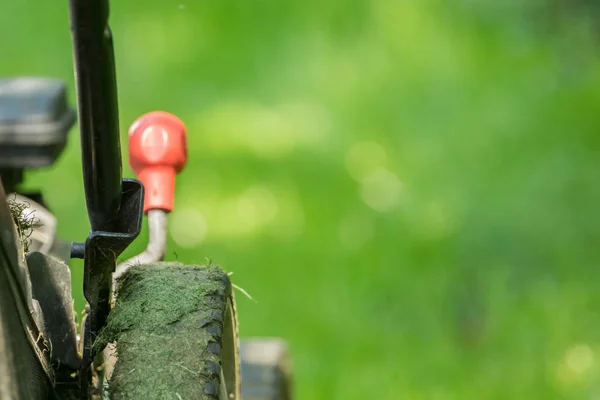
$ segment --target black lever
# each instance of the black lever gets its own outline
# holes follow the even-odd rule
[[[108,24],[109,8],[108,0],[70,0],[70,13],[78,104],[84,183],[88,213],[92,231],[111,231],[118,216],[121,199],[122,162],[119,135],[119,123],[115,64],[111,31]]]
[[[86,399],[90,374],[90,366],[97,350],[92,347],[97,334],[105,325],[110,309],[111,284],[117,258],[140,233],[143,214],[143,186],[138,180],[122,179],[122,162],[120,144],[115,65],[111,32],[108,25],[109,6],[107,0],[69,0],[78,101],[83,173],[86,199],[91,231],[84,244],[76,243],[72,249],[72,256],[84,258],[83,292],[89,306],[89,313],[86,318],[83,339],[82,369],[80,373],[82,384],[82,397]]]

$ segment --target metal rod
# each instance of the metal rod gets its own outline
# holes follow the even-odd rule
[[[163,210],[153,209],[148,211],[148,222],[149,240],[147,248],[141,253],[119,264],[113,274],[113,301],[116,301],[116,293],[118,289],[118,279],[134,265],[138,265],[162,261],[166,252],[167,240],[167,228],[168,214]]]
[[[117,279],[125,273],[130,266],[162,261],[166,252],[167,240],[167,213],[163,210],[154,209],[148,211],[148,220],[149,240],[147,248],[141,253],[129,259],[118,265],[114,274],[112,278]]]
[[[111,32],[108,23],[109,8],[108,0],[70,0],[71,35],[72,34],[81,142],[83,174],[87,207],[92,231],[112,231],[118,214],[121,201],[122,162],[119,135],[118,107],[114,56]]]

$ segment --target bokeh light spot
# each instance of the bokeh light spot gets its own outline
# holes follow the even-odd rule
[[[570,348],[567,352],[565,356],[565,362],[568,367],[575,373],[580,375],[584,373],[592,367],[594,363],[594,352],[588,345],[582,344],[580,345],[576,345]]]
[[[372,141],[365,141],[363,142],[359,142],[353,145],[346,154],[346,167],[352,178],[359,182],[361,182],[370,174],[379,169],[384,167],[387,157],[386,151],[379,143]]]
[[[259,185],[250,188],[241,195],[237,201],[237,205],[238,221],[246,231],[252,231],[264,225],[273,219],[277,213],[277,200],[274,194],[268,188]]]
[[[321,107],[311,104],[291,103],[275,107],[271,107],[250,102],[236,101],[219,103],[199,114],[192,124],[195,132],[200,132],[206,137],[202,144],[204,152],[209,150],[214,153],[249,152],[260,158],[270,159],[283,156],[301,147],[312,147],[323,141],[329,135],[330,123],[328,115]]]
[[[402,184],[395,174],[385,169],[377,169],[366,177],[363,181],[361,189],[361,195],[364,202],[373,209],[380,212],[391,212],[397,207],[401,200]]]
[[[206,219],[200,211],[193,208],[185,208],[181,209],[175,209],[171,214],[169,218],[169,231],[171,236],[177,245],[183,248],[191,248],[200,244],[203,242],[207,234],[208,228]]]

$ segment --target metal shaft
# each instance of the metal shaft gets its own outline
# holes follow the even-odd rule
[[[109,8],[108,0],[69,0],[77,90],[83,171],[87,208],[92,231],[112,231],[117,217],[121,201],[122,162],[119,135],[119,125],[115,65],[112,38],[108,23]]]
[[[145,251],[133,257],[118,265],[113,276],[113,290],[117,289],[117,281],[131,266],[136,265],[151,263],[163,260],[166,251],[167,239],[167,218],[168,214],[162,210],[155,209],[148,211],[149,242]]]

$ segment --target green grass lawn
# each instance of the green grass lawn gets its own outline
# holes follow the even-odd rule
[[[189,165],[178,180],[175,211],[171,217],[168,259],[202,264],[206,256],[234,273],[232,279],[258,301],[238,295],[242,336],[275,335],[289,340],[294,359],[297,399],[597,399],[600,394],[600,244],[600,112],[600,58],[590,30],[581,17],[549,32],[536,13],[490,2],[396,1],[194,1],[112,1],[111,17],[116,50],[122,133],[139,114],[159,108],[179,114],[189,128]],[[20,1],[2,3],[0,75],[52,75],[69,81],[74,100],[67,2]],[[67,150],[53,170],[30,173],[28,186],[42,188],[60,221],[60,236],[83,241],[89,229],[85,211],[77,132],[73,130]],[[145,248],[146,231],[124,256]],[[74,263],[73,270],[80,283],[82,263]],[[78,308],[84,304],[78,288]]]

